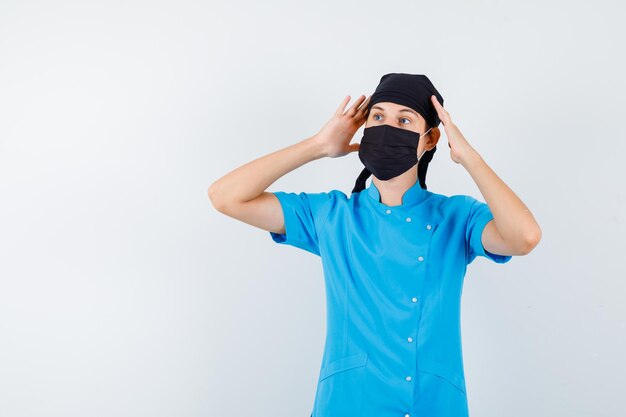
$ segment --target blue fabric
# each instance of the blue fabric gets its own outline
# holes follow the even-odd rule
[[[285,220],[285,235],[269,232],[274,242],[294,246],[321,257],[326,288],[327,324],[326,341],[312,413],[312,417],[453,417],[469,416],[462,356],[460,316],[462,287],[467,265],[480,255],[497,263],[507,263],[512,257],[490,253],[484,249],[481,239],[483,228],[493,217],[487,204],[465,195],[445,196],[422,189],[418,181],[402,195],[402,205],[388,206],[380,202],[379,192],[372,180],[367,188],[350,196],[338,190],[316,193],[274,192],[280,202]]]

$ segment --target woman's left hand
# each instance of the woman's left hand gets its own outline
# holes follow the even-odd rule
[[[435,95],[431,95],[431,100],[444,127],[449,146],[451,150],[450,153],[451,159],[456,163],[461,163],[464,157],[475,151],[468,142],[457,127],[452,121],[450,115],[444,107],[440,104]]]

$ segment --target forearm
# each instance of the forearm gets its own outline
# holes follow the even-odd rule
[[[249,162],[233,170],[217,180],[209,188],[208,195],[215,206],[248,201],[257,197],[279,178],[286,174],[307,163],[325,156],[321,146],[313,136]]]
[[[497,174],[493,171],[476,151],[472,149],[460,162],[469,173],[478,187],[493,215],[497,229],[501,237],[513,247],[524,247],[533,246],[541,238],[541,229],[527,207]]]

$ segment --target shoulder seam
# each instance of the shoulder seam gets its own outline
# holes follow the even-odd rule
[[[330,207],[319,229],[321,233],[329,217],[330,212],[332,208],[333,207]],[[330,204],[330,199],[335,197],[331,197],[331,192],[327,192],[326,195],[327,193],[329,201],[328,203]],[[319,241],[319,237],[318,235],[318,239]]]

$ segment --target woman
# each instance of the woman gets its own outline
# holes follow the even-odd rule
[[[490,168],[463,136],[443,106],[443,98],[425,75],[391,73],[383,76],[372,97],[362,96],[346,111],[350,95],[344,99],[332,117],[318,133],[297,143],[245,164],[216,181],[209,189],[209,198],[220,212],[267,231],[275,242],[294,246],[321,256],[324,267],[327,302],[327,336],[312,413],[313,417],[355,417],[468,416],[468,410],[461,344],[460,311],[462,287],[467,265],[480,255],[497,263],[506,263],[515,255],[526,255],[540,242],[541,230],[526,206]],[[350,196],[339,190],[314,193],[266,192],[267,188],[280,177],[310,161],[325,157],[340,157],[356,151],[365,166]],[[452,160],[465,168],[476,183],[487,203],[465,195],[446,196],[428,191],[425,183],[426,169],[440,137],[439,123],[444,125]],[[364,134],[360,143],[350,143],[356,131],[365,123]],[[373,179],[366,188],[365,181],[371,174]]]

